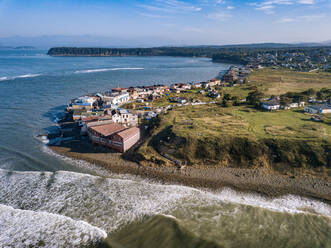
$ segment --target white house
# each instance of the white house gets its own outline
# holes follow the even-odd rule
[[[327,113],[331,113],[331,104],[319,104],[317,105],[312,105],[305,107],[304,111],[309,113],[316,114],[318,113],[322,114]]]
[[[72,100],[71,101],[69,108],[73,109],[88,108],[88,109],[93,107],[93,104],[96,102],[97,98],[98,97],[83,96]]]
[[[265,102],[263,102],[261,103],[261,107],[268,110],[276,110],[280,108],[280,104],[279,101],[273,100]]]
[[[305,105],[305,102],[301,102],[297,103],[298,102],[292,102],[294,103],[290,103],[284,106],[282,106],[282,108],[287,109],[302,107]]]
[[[114,123],[119,123],[128,126],[137,126],[138,122],[138,116],[132,113],[125,109],[116,109],[118,110],[113,110],[112,115],[112,119]]]
[[[129,102],[130,98],[129,93],[122,93],[120,94],[113,94],[110,96],[104,97],[104,101],[106,101],[108,105],[109,104],[113,106],[115,105],[116,106]]]

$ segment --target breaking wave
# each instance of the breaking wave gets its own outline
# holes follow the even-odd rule
[[[294,213],[307,213],[307,211],[311,213],[315,213],[326,216],[331,217],[331,206],[325,203],[321,202],[317,200],[310,199],[296,195],[291,195],[291,194],[275,198],[267,198],[261,195],[250,193],[239,192],[228,188],[224,188],[218,193],[212,195],[213,198],[218,199],[224,202],[240,204],[245,205],[262,208],[270,210],[279,212]]]
[[[17,209],[58,215],[85,222],[92,226],[103,230],[111,235],[126,225],[142,220],[149,216],[162,215],[168,218],[176,218],[182,225],[198,234],[210,229],[215,231],[204,234],[214,240],[218,240],[221,231],[222,239],[227,239],[231,242],[236,242],[231,233],[239,229],[254,236],[259,227],[254,225],[263,225],[265,232],[277,232],[278,228],[276,220],[281,219],[281,224],[291,226],[296,225],[297,221],[305,221],[307,217],[308,223],[312,223],[307,226],[303,235],[302,242],[312,233],[318,238],[325,233],[324,229],[330,229],[331,207],[325,203],[297,196],[290,195],[274,199],[270,199],[254,194],[241,193],[227,188],[215,193],[178,185],[166,185],[153,183],[143,180],[95,176],[91,175],[65,171],[49,172],[27,172],[9,171],[0,169],[0,204]],[[60,227],[55,233],[59,236],[64,235]],[[323,237],[324,241],[330,241],[328,237]],[[261,223],[253,222],[257,218]],[[49,220],[45,216],[46,224]],[[76,225],[69,221],[71,225]],[[288,239],[287,235],[284,239]]]
[[[78,70],[73,73],[75,73],[79,74],[80,73],[90,73],[103,72],[110,71],[127,70],[142,70],[145,68],[103,68],[99,69],[92,69],[82,70]]]
[[[43,74],[24,74],[22,75],[14,76],[10,76],[0,77],[0,81],[5,81],[18,79],[23,78],[31,78],[40,76]]]
[[[38,212],[27,210],[14,209],[13,207],[0,204],[0,243],[1,247],[72,247],[94,247],[101,243],[107,236],[106,232],[83,221],[76,221],[70,218],[61,215],[46,213],[48,212]]]

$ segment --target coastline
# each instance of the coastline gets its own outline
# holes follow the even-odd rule
[[[203,58],[210,59],[212,63],[222,63],[229,64],[242,65],[246,65],[247,63],[248,62],[228,59],[213,59],[213,57],[205,56],[193,56],[173,55],[136,55],[132,54],[128,55],[115,55],[93,54],[55,54],[47,53],[48,56],[57,57],[173,57],[192,58]]]
[[[49,146],[52,151],[63,156],[79,160],[83,160],[101,167],[113,173],[122,174],[129,174],[156,181],[167,184],[178,184],[198,188],[206,188],[216,191],[224,187],[229,187],[235,190],[261,194],[267,197],[273,198],[289,194],[297,195],[320,200],[324,202],[331,203],[331,182],[319,178],[303,176],[299,177],[290,176],[267,172],[262,169],[253,169],[233,168],[227,167],[219,168],[203,167],[205,168],[186,167],[179,169],[175,167],[161,167],[154,165],[148,166],[139,164],[135,162],[123,159],[119,153],[111,153],[106,148],[96,147],[85,141],[72,142],[59,146]]]

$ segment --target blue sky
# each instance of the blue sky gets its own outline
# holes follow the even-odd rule
[[[250,1],[232,0],[194,0],[190,1],[178,0],[144,0],[140,1],[84,0],[0,0],[0,37],[17,36],[68,35],[85,35],[109,37],[126,40],[139,43],[143,42],[162,45],[227,44],[270,42],[302,42],[331,40],[331,0],[255,0]]]

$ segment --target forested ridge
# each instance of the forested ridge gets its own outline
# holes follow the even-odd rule
[[[55,56],[171,56],[194,57],[206,57],[211,58],[215,61],[226,62],[233,62],[245,64],[249,63],[250,59],[255,58],[260,54],[270,54],[301,53],[311,57],[325,55],[329,55],[331,52],[331,46],[300,47],[287,46],[273,45],[275,46],[263,44],[265,45],[254,46],[252,45],[243,46],[245,45],[231,46],[208,46],[186,47],[166,47],[144,48],[92,48],[84,47],[56,47],[52,48],[48,51],[48,55]]]

